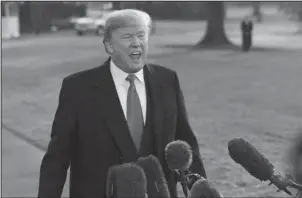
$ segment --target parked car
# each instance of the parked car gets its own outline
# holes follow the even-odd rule
[[[107,15],[112,11],[95,11],[93,12],[89,12],[86,17],[82,17],[77,19],[75,22],[74,27],[78,36],[81,36],[87,33],[94,33],[97,35],[102,35],[104,31],[105,23],[106,23]]]
[[[74,27],[74,25],[77,19],[76,17],[72,17],[68,18],[56,18],[51,20],[50,26],[50,30],[53,32],[59,31],[60,30],[69,29],[73,29]]]

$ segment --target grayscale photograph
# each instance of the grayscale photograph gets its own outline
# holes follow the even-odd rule
[[[210,198],[245,197],[302,197],[302,1],[1,1],[1,163],[1,197],[76,198]]]

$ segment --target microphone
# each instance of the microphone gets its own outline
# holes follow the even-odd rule
[[[185,173],[186,170],[187,172],[192,162],[192,150],[190,146],[187,142],[181,140],[177,140],[171,142],[166,145],[165,150],[165,155],[168,167],[172,170],[176,172],[178,176],[178,182],[179,180],[182,186],[183,190],[183,191],[186,197],[188,197],[188,190],[189,192],[188,185],[188,179]]]
[[[189,198],[223,198],[223,197],[219,192],[214,186],[214,185],[206,180],[207,179],[201,178],[194,183],[190,192]]]
[[[235,162],[240,164],[242,166],[253,176],[262,181],[266,181],[267,180],[273,175],[274,171],[274,167],[272,163],[266,158],[253,146],[248,142],[243,139],[239,138],[232,139],[234,140],[229,141],[228,146],[229,153],[231,157]]]
[[[112,165],[109,169],[107,174],[106,183],[106,197],[108,198],[112,198],[116,197],[116,193],[115,195],[116,189],[115,190],[116,186],[116,173],[119,165]]]
[[[167,144],[165,150],[165,154],[168,165],[168,167],[172,170],[184,170],[182,171],[188,170],[192,162],[192,151],[190,146],[187,142],[180,140],[175,140],[177,141],[173,141]]]
[[[136,164],[143,168],[144,171],[146,175],[147,181],[147,190],[148,196],[153,198],[154,197],[162,198],[170,198],[170,194],[167,182],[161,165],[158,159],[158,158],[153,155],[150,155],[146,157],[141,157],[137,160]]]
[[[229,154],[234,161],[239,164],[253,176],[262,181],[270,181],[269,185],[274,184],[278,188],[278,192],[282,190],[288,194],[292,196],[292,193],[286,188],[289,187],[298,188],[296,189],[302,190],[302,185],[296,184],[291,180],[282,178],[280,174],[276,175],[274,173],[274,165],[263,155],[252,145],[248,142],[241,138],[236,138],[229,141],[228,146]]]
[[[147,192],[147,183],[146,176],[142,168],[139,166],[133,163],[124,163],[124,164],[112,166],[109,171],[107,177],[107,182],[109,182],[106,186],[106,193],[108,197],[117,198],[131,197],[136,198],[146,198],[148,197]]]

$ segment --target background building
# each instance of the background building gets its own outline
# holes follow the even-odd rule
[[[1,34],[4,39],[19,37],[20,35],[20,31],[19,12],[19,7],[18,3],[14,2],[1,2],[1,19],[2,24],[1,28],[2,34]]]

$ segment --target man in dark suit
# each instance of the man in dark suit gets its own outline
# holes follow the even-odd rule
[[[51,139],[46,153],[41,163],[39,189],[38,196],[55,198],[61,196],[68,168],[70,165],[70,197],[105,197],[106,177],[109,167],[116,164],[136,161],[141,156],[147,156],[151,154],[156,155],[162,164],[172,197],[177,197],[176,182],[174,173],[168,169],[165,158],[164,148],[168,143],[177,139],[186,141],[191,145],[193,152],[193,160],[191,171],[206,177],[196,138],[192,131],[188,121],[184,102],[177,75],[174,71],[160,66],[147,63],[148,45],[148,40],[151,27],[151,18],[147,13],[135,10],[120,10],[112,13],[106,22],[104,38],[104,46],[110,57],[104,64],[98,67],[68,76],[63,80],[59,98],[59,103],[54,120],[51,133]]]
[[[252,38],[253,24],[252,19],[251,21],[249,17],[245,17],[243,21],[241,23],[242,40],[242,50],[245,51],[249,51],[250,48],[252,44]]]

